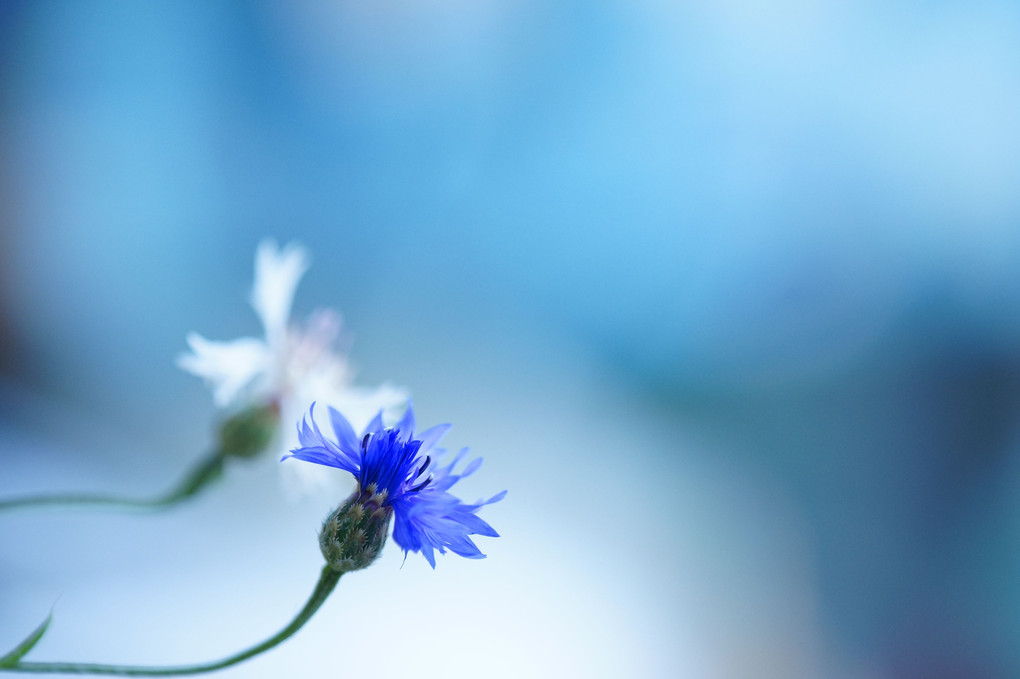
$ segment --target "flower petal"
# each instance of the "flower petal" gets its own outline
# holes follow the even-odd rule
[[[265,342],[254,338],[244,338],[223,342],[208,340],[193,331],[186,338],[192,353],[180,355],[177,360],[178,367],[203,378],[213,391],[214,401],[219,408],[233,405],[243,391],[254,384],[257,378],[266,376],[272,364],[272,354]]]
[[[480,505],[485,505],[494,503],[499,501],[503,499],[507,494],[507,490],[503,490],[487,500],[477,503]]]
[[[402,441],[407,441],[413,437],[415,425],[415,419],[412,404],[410,399],[408,399],[406,410],[401,420],[393,427],[399,431],[398,438]]]
[[[360,469],[360,456],[344,451],[335,443],[324,437],[314,419],[314,411],[315,403],[313,403],[307,416],[303,418],[298,427],[298,435],[301,446],[294,449],[280,460],[294,457],[301,460],[338,468],[357,476]],[[307,423],[310,418],[311,426]]]
[[[358,456],[359,445],[353,428],[346,418],[338,411],[332,407],[328,407],[329,416],[340,448],[351,455]]]
[[[482,464],[483,458],[480,457],[473,459],[461,473],[460,476],[462,478],[469,476],[475,472]]]
[[[309,266],[309,256],[306,249],[295,243],[291,243],[281,251],[274,240],[268,239],[260,243],[256,252],[255,267],[255,280],[251,294],[250,303],[264,326],[268,345],[275,347],[281,346],[285,339],[288,320],[296,287]]]
[[[441,424],[431,427],[426,430],[418,437],[422,444],[420,450],[420,454],[425,454],[432,450],[436,443],[452,428],[452,424]]]
[[[366,434],[373,434],[383,430],[384,426],[382,416],[384,411],[380,410],[365,428],[362,434],[362,438]]]

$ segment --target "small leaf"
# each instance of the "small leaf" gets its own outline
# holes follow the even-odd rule
[[[52,619],[52,610],[43,623],[41,624],[12,651],[0,658],[0,668],[11,668],[16,666],[21,658],[27,654],[39,641],[46,631]]]

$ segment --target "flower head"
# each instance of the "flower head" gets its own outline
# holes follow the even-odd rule
[[[336,441],[325,437],[314,420],[314,404],[298,427],[300,446],[284,456],[344,470],[353,475],[359,485],[357,491],[328,518],[320,542],[327,560],[338,570],[349,569],[346,563],[339,566],[334,562],[356,552],[358,544],[374,544],[372,559],[381,547],[378,532],[366,536],[356,532],[364,529],[365,516],[373,517],[381,527],[383,540],[390,515],[394,518],[393,539],[406,552],[420,552],[434,569],[435,565],[434,549],[444,554],[447,549],[463,557],[481,559],[485,556],[471,540],[470,535],[498,536],[495,530],[476,514],[482,506],[501,500],[507,491],[473,504],[466,504],[447,491],[458,481],[474,472],[481,464],[481,458],[474,459],[458,474],[453,470],[468,451],[464,448],[448,465],[440,466],[436,460],[444,451],[434,447],[451,426],[443,423],[416,434],[414,413],[410,403],[400,423],[390,428],[384,428],[381,413],[372,420],[359,437],[347,419],[331,406],[328,410]],[[352,534],[357,543],[350,543]]]
[[[194,332],[187,337],[191,352],[178,357],[178,366],[205,379],[212,390],[216,405],[234,413],[269,413],[278,420],[295,421],[308,403],[317,400],[327,400],[342,407],[361,423],[367,422],[378,409],[394,409],[407,399],[406,391],[386,384],[374,388],[358,387],[352,384],[353,372],[344,353],[336,349],[341,336],[340,316],[332,310],[318,310],[302,325],[290,323],[290,314],[294,293],[309,264],[307,249],[293,243],[281,249],[272,240],[264,240],[258,247],[255,259],[255,279],[249,302],[263,325],[264,337],[248,337],[222,342],[208,340]],[[297,486],[306,487],[323,484],[324,476],[315,474],[313,469],[302,467],[293,471],[300,475]],[[286,437],[281,448],[285,450],[295,446],[297,440]]]

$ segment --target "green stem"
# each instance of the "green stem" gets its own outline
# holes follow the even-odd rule
[[[90,674],[128,676],[166,676],[199,674],[228,667],[260,654],[278,645],[296,633],[314,614],[335,588],[341,576],[340,572],[334,570],[327,565],[323,569],[315,589],[304,607],[292,621],[279,633],[263,642],[244,651],[217,661],[201,664],[161,667],[128,666],[96,664],[27,662],[19,662],[11,667],[0,669],[0,671],[47,673]]]
[[[164,494],[151,498],[134,498],[105,494],[71,493],[62,493],[31,495],[0,500],[0,511],[11,509],[46,506],[86,505],[141,509],[157,509],[167,507],[190,497],[220,476],[226,457],[222,452],[217,451],[199,460],[176,486]]]

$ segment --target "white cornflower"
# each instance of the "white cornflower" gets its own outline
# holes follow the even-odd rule
[[[177,362],[181,368],[204,379],[212,391],[216,405],[230,412],[238,412],[253,408],[275,408],[283,425],[277,448],[281,454],[299,445],[294,424],[314,400],[328,403],[348,414],[357,427],[364,427],[380,409],[392,415],[399,414],[408,396],[406,390],[386,384],[376,387],[360,387],[352,385],[353,373],[346,356],[336,348],[341,329],[340,316],[333,310],[316,310],[303,326],[289,323],[292,301],[297,285],[309,266],[307,249],[293,243],[280,250],[274,240],[265,240],[258,245],[255,261],[255,277],[250,302],[264,328],[265,338],[244,337],[231,341],[211,341],[194,332],[186,338],[192,353],[181,354]],[[280,465],[284,471],[286,484],[291,492],[301,492],[329,484],[330,475],[320,473],[316,465]]]

